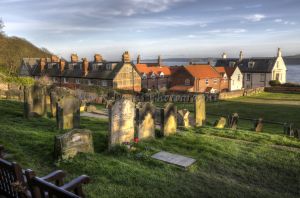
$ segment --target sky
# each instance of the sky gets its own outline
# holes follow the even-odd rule
[[[186,58],[199,57],[220,57],[223,52],[227,53],[229,57],[237,57],[241,49],[246,57],[257,56],[275,56],[278,46],[282,49],[284,55],[300,54],[300,0],[50,0],[0,0],[0,17],[4,21],[6,34],[10,36],[16,36],[25,38],[39,47],[45,47],[53,53],[66,58],[72,53],[76,53],[81,57],[92,58],[95,53],[101,53],[106,60],[119,60],[123,51],[128,50],[134,59],[139,53],[142,59],[156,58],[158,54],[164,58],[174,58],[182,57]]]

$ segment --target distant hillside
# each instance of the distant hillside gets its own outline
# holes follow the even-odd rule
[[[10,74],[14,74],[17,72],[20,65],[23,57],[50,57],[50,52],[45,49],[42,49],[37,47],[28,41],[24,39],[16,37],[9,37],[4,35],[0,35],[0,66],[2,70],[7,70]]]
[[[300,65],[300,54],[292,56],[288,56],[284,57],[284,59],[286,63],[286,64],[293,65]]]

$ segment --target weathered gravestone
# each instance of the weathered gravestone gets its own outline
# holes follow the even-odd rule
[[[284,134],[291,136],[293,136],[290,134],[294,134],[294,124],[292,123],[285,123],[284,126]]]
[[[235,130],[237,129],[239,116],[238,117],[238,113],[233,113],[233,114],[229,116],[228,125],[229,128]]]
[[[82,129],[73,129],[73,130],[69,132],[62,135],[59,135],[55,137],[55,141],[54,154],[56,159],[68,159],[73,157],[79,153],[93,153],[94,151],[92,133],[90,130]]]
[[[262,132],[263,128],[263,120],[264,119],[260,118],[254,122],[254,128],[255,132]]]
[[[190,112],[186,109],[182,109],[184,110],[179,110],[177,115],[178,125],[181,126],[186,127],[184,128],[189,128],[190,126],[190,122],[189,118]]]
[[[80,124],[80,100],[77,98],[73,96],[69,95],[70,96],[61,97],[57,103],[56,110],[57,110],[56,114],[57,124],[58,129],[62,130],[64,129],[68,129],[79,128]]]
[[[161,109],[161,132],[163,136],[167,136],[176,133],[177,129],[177,110],[176,106],[172,103],[167,103],[165,106],[165,108]]]
[[[197,95],[195,99],[194,105],[195,119],[195,124],[197,127],[202,126],[205,120],[206,120],[206,116],[205,101],[205,97],[202,93],[201,95]]]
[[[56,116],[56,104],[60,98],[65,97],[63,96],[74,95],[73,91],[69,89],[61,87],[57,87],[51,91],[50,94],[50,104],[51,116],[54,117]]]
[[[192,164],[196,162],[196,160],[192,158],[176,154],[168,153],[170,152],[161,151],[151,156],[152,158],[163,161],[168,163],[173,164],[186,169],[187,168],[192,165]]]
[[[220,117],[219,120],[218,119],[215,123],[215,128],[223,129],[226,125],[227,122],[225,117]]]
[[[134,129],[135,109],[135,105],[131,100],[125,99],[119,99],[121,100],[117,100],[113,106],[109,108],[109,148],[113,147],[114,145],[118,145],[130,142],[134,139]]]
[[[24,90],[24,114],[26,118],[37,116],[45,116],[47,112],[46,95],[46,87],[42,85],[36,83],[36,84],[30,87],[25,87]]]
[[[149,103],[144,103],[146,104],[141,104],[136,110],[136,116],[137,130],[137,134],[139,139],[152,138],[156,137],[155,136],[155,108],[153,104]]]

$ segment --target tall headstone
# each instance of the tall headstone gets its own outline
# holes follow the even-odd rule
[[[28,87],[24,88],[24,116],[27,118],[38,116],[45,116],[47,112],[46,93],[46,87],[43,85],[36,83],[36,84],[30,87]]]
[[[62,130],[67,129],[79,128],[80,124],[80,100],[73,96],[69,95],[59,99],[59,101],[57,103],[56,110],[57,110],[56,114],[57,124],[58,129]]]
[[[177,107],[172,103],[167,103],[163,109],[161,109],[161,132],[163,136],[168,136],[172,134],[175,134],[177,130]]]
[[[197,95],[195,99],[194,105],[195,119],[195,125],[196,127],[203,126],[204,123],[206,119],[205,98],[205,97],[202,93],[201,95]]]
[[[135,105],[131,100],[125,99],[121,99],[116,101],[114,105],[112,105],[109,109],[109,148],[113,147],[115,145],[119,145],[125,143],[131,142],[134,138],[134,131],[135,125],[134,127],[135,111]]]
[[[220,117],[219,120],[217,120],[215,124],[215,128],[223,129],[225,127],[227,122],[225,117]]]
[[[55,143],[54,150],[55,158],[58,159],[68,159],[73,157],[79,153],[93,153],[94,151],[92,133],[90,130],[82,129],[73,129],[73,130],[62,135],[59,135],[55,137]]]
[[[56,116],[56,104],[59,100],[60,98],[65,97],[69,95],[75,95],[74,91],[63,87],[58,87],[54,88],[54,89],[50,91],[50,104],[51,116],[54,117]]]
[[[233,113],[233,114],[229,116],[228,123],[228,127],[231,129],[235,130],[237,129],[239,116],[238,113]]]
[[[254,122],[254,128],[255,132],[262,132],[263,128],[263,120],[264,119],[260,118]]]
[[[155,136],[155,108],[153,104],[149,103],[144,103],[146,104],[140,104],[140,105],[136,110],[136,115],[137,131],[137,135],[139,139],[154,138]]]
[[[190,126],[190,122],[189,118],[190,112],[186,109],[182,109],[184,110],[179,110],[177,115],[178,125],[181,126],[186,127],[184,128],[189,128]]]

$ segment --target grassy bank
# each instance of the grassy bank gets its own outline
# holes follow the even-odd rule
[[[62,169],[68,172],[70,178],[83,174],[91,176],[93,182],[85,187],[88,197],[290,197],[300,197],[300,183],[300,141],[281,135],[264,133],[258,134],[248,131],[217,130],[209,126],[184,132],[167,138],[161,138],[145,141],[138,144],[135,152],[129,152],[119,149],[109,152],[107,150],[108,121],[83,117],[80,127],[89,129],[93,131],[95,154],[81,154],[69,161],[54,162],[53,157],[53,144],[54,136],[59,133],[56,129],[55,120],[46,118],[38,118],[27,120],[23,118],[23,108],[22,103],[0,100],[0,144],[4,144],[9,154],[7,159],[17,161],[25,168],[31,168],[42,175],[56,169]],[[186,171],[179,168],[150,158],[151,154],[163,150],[189,156],[198,160],[190,169]],[[220,109],[222,107],[212,106],[218,104],[209,104],[210,108]],[[277,115],[272,114],[270,118],[275,119]]]

